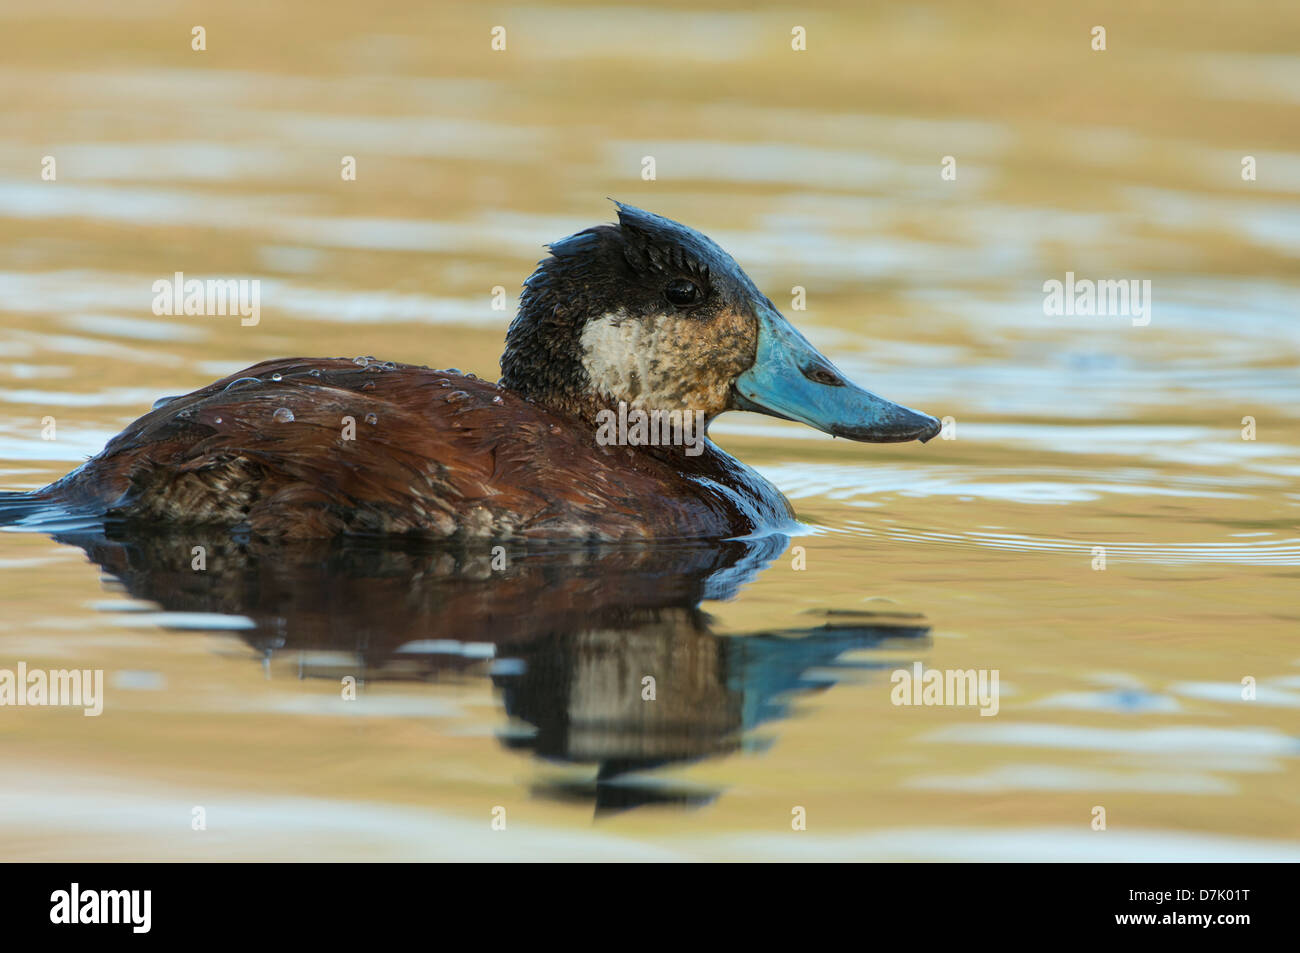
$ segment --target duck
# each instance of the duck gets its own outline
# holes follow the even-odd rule
[[[494,382],[464,372],[374,359],[289,357],[264,361],[182,396],[162,399],[77,469],[43,489],[22,494],[24,504],[153,528],[215,525],[270,539],[405,535],[439,540],[552,539],[609,542],[743,538],[794,524],[794,510],[776,486],[707,438],[708,425],[726,411],[747,411],[804,424],[830,435],[863,442],[928,441],[942,429],[937,419],[885,399],[851,382],[790,323],[726,252],[702,233],[662,216],[617,201],[617,221],[586,229],[553,243],[523,287]]]

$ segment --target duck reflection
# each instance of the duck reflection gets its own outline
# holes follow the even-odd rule
[[[239,635],[263,659],[298,657],[300,677],[357,677],[360,682],[491,677],[514,727],[500,734],[501,743],[550,762],[597,767],[535,783],[535,796],[591,802],[598,813],[657,803],[704,804],[721,792],[671,784],[654,768],[720,755],[760,744],[751,731],[768,720],[783,718],[800,694],[824,689],[852,670],[885,666],[843,656],[891,640],[925,637],[915,617],[845,611],[801,614],[799,624],[745,635],[716,634],[701,601],[729,599],[788,546],[784,535],[706,544],[635,546],[541,546],[468,549],[388,539],[337,539],[284,544],[219,534],[150,535],[100,528],[57,534],[56,539],[79,546],[133,597],[159,603],[166,611],[244,616],[252,624]]]

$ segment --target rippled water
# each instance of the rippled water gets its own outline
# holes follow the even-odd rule
[[[1096,54],[1071,6],[934,4],[897,11],[832,5],[800,14],[810,48],[793,54],[784,11],[534,8],[357,11],[339,4],[227,4],[208,17],[205,53],[165,5],[135,1],[0,11],[0,452],[0,488],[36,488],[66,472],[153,404],[273,355],[367,354],[494,375],[508,313],[492,309],[495,285],[514,293],[549,241],[613,216],[606,195],[675,217],[712,235],[846,373],[881,394],[955,421],[950,436],[925,445],[862,446],[754,415],[727,414],[711,435],[786,491],[805,525],[798,535],[671,551],[511,550],[511,572],[493,573],[484,554],[370,546],[280,551],[214,537],[205,575],[188,568],[193,538],[121,539],[86,526],[0,534],[0,666],[104,668],[106,710],[0,709],[0,857],[854,857],[892,859],[1300,859],[1300,372],[1300,16],[1284,7],[1254,16],[1193,2],[1178,23],[1120,5],[1100,11],[1112,48]],[[154,316],[151,283],[175,274],[261,280],[262,318]],[[998,670],[1000,709],[893,706],[889,673],[920,660],[927,668]],[[1152,319],[1044,315],[1043,282],[1066,275],[1152,281]],[[659,673],[657,708],[637,696],[642,671]],[[360,676],[358,700],[341,701],[339,678]],[[509,29],[506,53],[487,48],[495,23]],[[347,155],[357,157],[357,181],[339,179]],[[1245,154],[1257,158],[1258,179],[1241,180]],[[193,807],[207,810],[208,830],[191,831]],[[39,177],[45,155],[57,158],[57,180]]]

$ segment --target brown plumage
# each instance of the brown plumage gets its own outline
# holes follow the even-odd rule
[[[317,537],[341,534],[415,534],[437,538],[578,537],[608,540],[732,535],[736,525],[782,522],[792,515],[778,494],[759,507],[724,486],[698,480],[701,474],[745,476],[757,476],[711,446],[694,459],[677,447],[641,448],[597,445],[593,430],[571,416],[551,412],[497,385],[453,372],[365,359],[288,358],[264,362],[159,406],[114,437],[99,455],[40,494],[73,507],[133,521],[243,525],[262,537]]]

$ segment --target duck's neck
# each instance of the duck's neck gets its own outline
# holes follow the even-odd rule
[[[557,272],[557,260],[553,256],[542,261],[524,285],[517,313],[508,330],[501,360],[501,385],[552,411],[578,417],[593,424],[597,408],[590,397],[587,372],[582,363],[582,350],[576,336],[583,323],[582,298]]]
[[[577,359],[562,352],[552,352],[542,344],[541,354],[523,355],[508,348],[501,360],[502,375],[499,381],[501,385],[554,413],[576,418],[595,427],[601,405],[586,389],[585,372]]]

